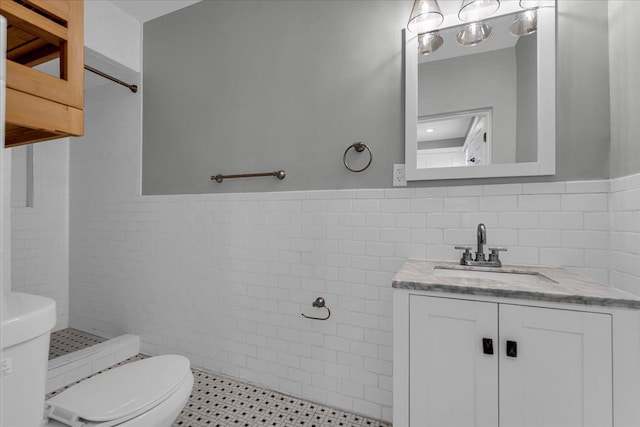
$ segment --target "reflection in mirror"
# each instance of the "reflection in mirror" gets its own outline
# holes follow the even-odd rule
[[[492,112],[490,108],[481,110],[467,111],[431,116],[423,116],[418,119],[417,134],[417,169],[430,168],[491,164],[491,136]]]
[[[465,25],[450,25],[437,31],[442,40],[442,46],[425,49],[424,42],[419,46],[417,36],[407,33],[405,42],[406,102],[405,157],[408,180],[466,178],[504,176],[546,175],[555,173],[555,8],[538,9],[537,32],[517,27],[518,37],[512,34],[516,28],[513,24],[522,15],[511,12],[483,21],[492,27],[491,37],[474,46],[461,46],[455,39]],[[447,137],[436,135],[437,125],[449,127],[457,123],[457,133]]]
[[[458,112],[490,105],[494,110],[494,153],[489,152],[482,162],[465,162],[455,166],[464,166],[497,163],[512,163],[520,161],[536,161],[536,137],[535,133],[536,111],[536,62],[537,40],[536,33],[518,38],[506,31],[513,19],[512,15],[486,20],[496,30],[489,39],[474,47],[461,46],[455,42],[459,27],[454,27],[440,32],[446,41],[440,49],[429,55],[418,54],[418,116],[432,115],[448,111]]]

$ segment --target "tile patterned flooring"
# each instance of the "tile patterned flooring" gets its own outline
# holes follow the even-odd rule
[[[234,426],[251,427],[255,426],[310,427],[330,426],[353,427],[390,427],[391,424],[329,407],[239,381],[220,375],[193,369],[194,385],[191,396],[178,418],[172,427],[227,427]]]
[[[69,353],[83,349],[107,340],[106,339],[86,332],[71,328],[67,328],[52,333],[50,339],[49,360],[62,356]]]
[[[192,369],[194,377],[194,384],[190,398],[172,427],[252,427],[256,426],[289,427],[323,427],[328,426],[351,427],[392,427],[389,423],[329,407],[230,378],[222,375],[196,369]],[[70,348],[93,339],[105,340],[88,333],[86,341],[77,335],[86,334],[82,331],[72,330],[71,344],[56,344],[62,351],[60,355],[75,351]],[[140,353],[108,369],[148,357]],[[48,399],[71,385],[47,394]],[[54,341],[52,335],[52,347]]]

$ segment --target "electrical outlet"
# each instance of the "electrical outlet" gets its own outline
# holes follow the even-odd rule
[[[405,164],[394,164],[393,171],[393,186],[407,186],[407,183],[405,173]]]
[[[8,358],[1,361],[1,376],[4,377],[9,375],[12,374],[12,358]]]

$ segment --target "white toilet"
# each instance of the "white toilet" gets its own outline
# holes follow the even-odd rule
[[[13,427],[68,426],[77,427],[108,426],[133,427],[139,426],[170,427],[189,398],[194,381],[188,358],[177,355],[155,356],[108,370],[69,388],[45,402],[45,390],[48,348],[50,332],[55,323],[55,302],[48,298],[9,291],[3,298],[2,323],[2,409],[0,425]]]
[[[193,385],[193,377],[188,359],[178,355],[163,355],[149,358],[123,365],[83,381],[48,400],[45,404],[45,416],[48,420],[47,426],[87,426],[120,426],[124,427],[145,426],[171,426],[188,399]]]

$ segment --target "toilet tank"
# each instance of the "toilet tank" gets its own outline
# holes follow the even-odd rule
[[[1,354],[2,372],[0,396],[2,409],[0,419],[0,426],[23,427],[41,427],[43,419],[50,333],[56,322],[55,301],[45,297],[15,292],[8,292],[3,295],[1,326]]]

